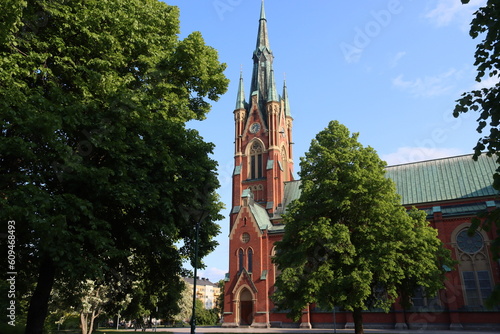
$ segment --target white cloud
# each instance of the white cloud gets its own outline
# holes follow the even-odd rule
[[[406,52],[402,51],[401,51],[395,55],[391,61],[391,67],[396,67],[399,63],[399,62],[406,54]]]
[[[225,274],[228,271],[219,268],[213,267],[202,270],[198,270],[197,275],[198,277],[203,278],[208,278],[212,283],[216,283],[220,280],[225,278]]]
[[[447,93],[452,89],[457,78],[461,76],[461,72],[454,69],[451,69],[446,72],[433,76],[426,76],[422,78],[417,78],[413,80],[405,80],[402,74],[392,80],[393,86],[405,91],[416,97],[431,97],[443,95]]]
[[[473,13],[477,10],[478,7],[483,6],[486,2],[486,0],[472,0],[466,5],[462,4],[460,0],[439,0],[436,6],[425,13],[425,18],[431,21],[435,25],[439,27],[450,25],[452,23],[457,23],[462,30],[467,30],[473,17]]]
[[[381,155],[381,159],[387,162],[388,165],[395,165],[419,161],[429,160],[454,156],[465,154],[467,154],[456,148],[437,148],[415,147],[400,147],[396,152],[384,155]]]
[[[479,90],[483,88],[491,88],[500,82],[498,81],[500,81],[498,76],[490,76],[492,77],[488,77],[480,82],[476,82],[474,86],[473,85],[473,90]]]

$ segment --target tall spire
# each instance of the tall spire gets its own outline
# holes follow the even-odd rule
[[[283,93],[282,97],[284,100],[285,117],[291,117],[290,105],[289,103],[287,86],[286,85],[286,78],[284,81],[283,89]]]
[[[236,103],[235,110],[244,109],[245,109],[245,104],[246,104],[245,100],[244,91],[243,78],[241,70],[240,72],[240,76],[238,90],[237,99]]]
[[[276,87],[274,76],[274,71],[272,68],[270,72],[270,76],[269,87],[267,97],[267,102],[279,102],[279,98]]]
[[[264,0],[262,0],[260,13],[258,33],[256,47],[253,53],[253,69],[250,94],[254,94],[257,90],[259,98],[259,103],[262,107],[268,100],[269,85],[271,81],[273,56],[271,49],[268,36],[267,23],[264,6]]]
[[[261,9],[259,22],[259,26],[257,42],[256,47],[256,52],[259,50],[263,51],[262,48],[267,48],[269,52],[271,52],[270,50],[268,37],[267,26],[267,20],[265,14],[264,4],[264,0],[262,0],[261,5]]]

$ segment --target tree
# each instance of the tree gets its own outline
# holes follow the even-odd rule
[[[483,88],[473,90],[462,94],[461,98],[457,100],[453,115],[457,118],[461,113],[474,112],[479,112],[477,132],[482,134],[484,129],[489,127],[489,134],[485,135],[479,139],[474,149],[473,159],[477,161],[478,157],[483,153],[496,157],[496,162],[500,165],[500,82],[499,78],[500,62],[500,50],[499,46],[500,36],[499,18],[500,14],[500,3],[496,0],[488,0],[485,5],[477,10],[471,23],[470,36],[474,39],[480,37],[484,39],[476,46],[474,65],[478,67],[475,80],[479,83],[483,82]],[[487,231],[494,229],[497,236],[491,244],[491,251],[495,260],[500,260],[500,210],[496,209],[492,211],[478,214],[478,219],[473,220],[469,232],[472,234],[480,227]],[[489,308],[500,305],[500,284],[497,284],[486,304]],[[496,190],[500,190],[500,166],[499,166],[493,176],[493,186]],[[467,4],[470,0],[461,0],[463,4]]]
[[[178,302],[179,310],[172,318],[174,322],[188,322],[191,317],[192,313],[193,293],[192,289],[189,289],[186,283],[182,280],[183,287],[181,290],[181,297]]]
[[[217,298],[215,304],[215,308],[214,308],[216,311],[219,319],[221,318],[224,311],[224,295],[225,281],[223,278],[216,283],[218,288],[220,289],[220,293]]]
[[[175,286],[182,269],[182,261],[193,254],[196,222],[203,216],[200,228],[199,251],[200,259],[215,248],[222,205],[214,191],[219,186],[216,174],[216,162],[209,157],[214,144],[204,142],[196,131],[186,128],[185,123],[190,120],[203,120],[210,107],[208,100],[215,101],[225,92],[228,82],[223,73],[226,65],[219,62],[216,50],[206,45],[200,33],[196,32],[179,41],[179,9],[156,0],[9,0],[2,3],[0,30],[0,207],[0,220],[15,221],[15,261],[10,271],[19,271],[17,301],[28,292],[30,296],[26,333],[41,333],[54,281],[63,281],[70,289],[87,280],[101,281],[119,272],[125,281],[136,281],[136,273],[148,278],[149,287]],[[28,291],[34,282],[37,288]],[[0,239],[3,247],[7,239]]]
[[[93,332],[93,328],[95,320],[100,316],[103,309],[103,305],[107,303],[106,296],[106,285],[96,285],[95,282],[88,280],[85,285],[87,292],[81,299],[80,314],[80,322],[81,326],[82,334],[88,334]]]
[[[321,131],[312,142],[309,150],[301,161],[299,175],[302,181],[300,198],[292,203],[289,213],[284,216],[285,230],[283,240],[277,243],[277,254],[274,261],[282,272],[276,281],[277,290],[272,297],[279,308],[289,310],[292,317],[298,320],[304,308],[313,303],[324,309],[331,309],[336,305],[353,312],[356,334],[363,333],[362,310],[378,306],[387,311],[401,293],[412,296],[417,285],[424,285],[428,294],[435,294],[443,285],[444,271],[441,266],[443,262],[451,265],[449,255],[438,238],[435,230],[429,227],[424,214],[414,211],[408,214],[402,206],[393,182],[385,177],[385,164],[371,147],[363,147],[357,140],[359,134],[350,134],[347,128],[333,120],[325,130]]]

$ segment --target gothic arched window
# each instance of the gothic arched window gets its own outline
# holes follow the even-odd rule
[[[254,179],[263,178],[263,147],[258,141],[254,141],[251,145],[249,158],[249,178]]]
[[[244,253],[243,249],[239,249],[238,256],[239,268],[239,272],[243,272],[242,271],[244,268]]]
[[[252,273],[253,265],[253,250],[250,248],[249,248],[247,253],[248,261],[248,268],[247,268],[249,273]]]
[[[484,306],[484,302],[490,295],[492,291],[492,285],[489,258],[483,235],[477,231],[470,237],[468,233],[468,227],[459,231],[455,236],[455,240],[457,248],[458,258],[460,262],[459,268],[464,290],[465,300],[465,304],[469,307],[480,307]]]

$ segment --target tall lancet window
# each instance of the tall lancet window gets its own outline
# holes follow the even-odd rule
[[[489,297],[492,291],[492,281],[490,269],[489,256],[485,240],[485,235],[477,231],[471,236],[468,235],[468,227],[458,231],[458,229],[454,231],[454,238],[456,243],[457,257],[460,262],[459,267],[463,284],[465,303],[468,308],[483,308],[485,300]]]
[[[253,267],[253,250],[250,248],[249,248],[247,253],[248,257],[248,272],[251,273],[252,273]]]
[[[249,178],[254,179],[263,178],[263,147],[258,141],[254,141],[251,145],[250,151],[249,170]]]
[[[244,268],[244,253],[243,249],[239,249],[238,256],[239,268],[239,272],[241,272]]]

